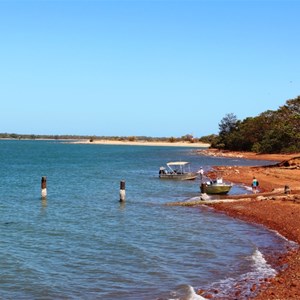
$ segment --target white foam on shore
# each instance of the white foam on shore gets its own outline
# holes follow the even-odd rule
[[[250,273],[250,274],[252,273],[256,275],[257,273],[257,272],[264,277],[273,277],[277,274],[276,270],[271,267],[266,261],[262,253],[261,253],[257,248],[252,256],[254,263],[255,271]]]
[[[252,295],[251,289],[253,285],[259,285],[261,280],[265,278],[269,278],[273,277],[277,274],[276,270],[271,267],[266,261],[262,253],[257,249],[256,249],[252,255],[248,258],[252,261],[252,270],[239,276],[240,277],[234,278],[230,277],[216,282],[210,287],[212,290],[215,289],[219,291],[218,296],[221,297],[223,296],[226,297],[230,296],[235,290],[240,290],[240,299],[246,299],[251,293]]]
[[[192,288],[194,287],[189,286],[189,298],[186,299],[189,300],[205,300],[207,299],[197,294],[196,293],[194,289]]]
[[[278,232],[278,231],[270,229],[270,231],[274,233],[282,239],[289,243],[289,245],[294,249],[296,249],[300,246],[299,245],[298,243],[287,238]]]
[[[183,285],[179,287],[178,287],[176,291],[173,292],[173,297],[172,297],[167,300],[207,300],[207,299],[197,294],[196,293],[193,287],[189,285]]]

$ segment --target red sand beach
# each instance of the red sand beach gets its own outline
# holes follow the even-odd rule
[[[255,223],[262,224],[270,229],[275,230],[288,239],[300,244],[300,154],[286,155],[260,155],[249,153],[220,152],[213,150],[205,150],[207,155],[235,156],[253,159],[274,160],[284,162],[276,165],[260,167],[218,167],[217,169],[222,171],[223,179],[236,183],[243,183],[250,186],[253,176],[256,176],[260,183],[260,193],[256,197],[230,202],[214,203],[210,205],[218,211],[225,213],[232,217]],[[265,259],[273,266],[280,267],[284,266],[274,279],[267,279],[258,286],[251,287],[258,294],[254,299],[260,300],[275,299],[285,300],[286,299],[300,299],[300,250],[290,250],[286,256],[282,257],[273,262],[271,257]],[[290,191],[287,195],[284,192],[284,186],[289,185]],[[271,196],[267,196],[267,192],[278,192]]]

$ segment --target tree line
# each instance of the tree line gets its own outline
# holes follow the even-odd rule
[[[160,137],[138,136],[99,136],[95,135],[91,136],[81,135],[42,135],[28,134],[6,133],[0,133],[0,139],[29,140],[38,140],[42,139],[59,140],[81,140],[88,139],[91,143],[98,140],[121,141],[128,141],[132,142],[136,141],[136,142],[140,141],[153,142],[167,142],[172,143],[179,142],[184,141],[182,142],[194,143],[200,141],[200,139],[195,138],[190,133],[180,137],[173,137],[175,136],[167,137]]]
[[[249,151],[259,153],[296,153],[300,152],[300,95],[297,98],[289,100],[276,111],[268,110],[255,117],[248,117],[243,120],[238,120],[235,114],[231,113],[225,115],[219,124],[219,134],[213,134],[199,138],[195,138],[192,134],[187,134],[181,137],[158,137],[136,136],[121,137],[119,136],[98,136],[62,135],[41,135],[27,134],[5,133],[0,133],[0,138],[17,139],[88,139],[92,142],[98,139],[108,140],[129,141],[166,141],[172,143],[179,141],[183,141],[192,143],[201,142],[210,144],[212,148],[216,148],[221,150],[242,151]]]
[[[268,110],[255,117],[248,117],[243,120],[238,120],[235,114],[232,113],[226,114],[219,124],[219,134],[206,137],[207,140],[210,140],[211,147],[219,149],[235,151],[249,151],[259,153],[295,153],[300,152],[300,95],[297,98],[289,100],[276,111]]]

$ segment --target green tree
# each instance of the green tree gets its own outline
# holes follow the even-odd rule
[[[234,114],[228,114],[223,118],[219,124],[219,136],[212,141],[211,146],[221,149],[231,150],[252,151],[264,153],[291,153],[300,151],[300,95],[297,98],[286,101],[285,105],[281,106],[278,110],[274,111],[268,110],[255,117],[249,117],[241,121],[237,119]]]
[[[238,122],[237,117],[232,113],[230,113],[225,115],[222,119],[219,124],[219,137],[217,141],[216,142],[216,146],[217,148],[232,149],[232,145],[233,133],[236,130]]]

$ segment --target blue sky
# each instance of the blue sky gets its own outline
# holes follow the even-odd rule
[[[218,124],[226,114],[233,113],[241,120],[247,117],[256,116],[267,110],[276,110],[288,100],[300,96],[300,1],[278,0],[249,1],[205,0],[160,1],[156,0],[106,1],[78,0],[52,1],[0,0],[0,132],[4,133],[69,135],[180,137],[189,133],[197,137],[218,133]]]

